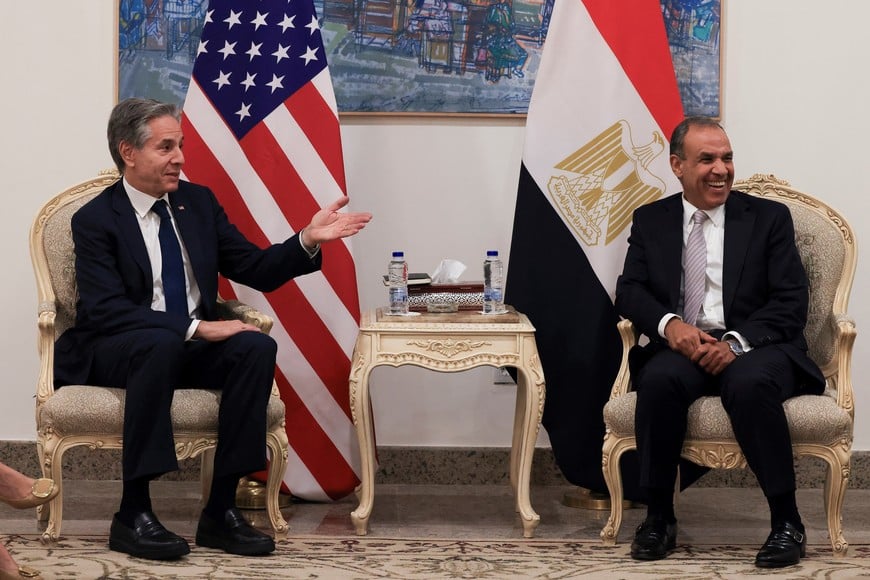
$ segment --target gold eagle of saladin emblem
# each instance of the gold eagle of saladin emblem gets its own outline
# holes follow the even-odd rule
[[[565,221],[587,245],[610,244],[631,222],[633,211],[639,206],[659,198],[664,194],[666,183],[648,170],[651,162],[665,150],[665,140],[658,131],[653,131],[651,143],[638,147],[634,145],[629,124],[624,119],[615,123],[554,167],[559,172],[550,176],[547,189]]]

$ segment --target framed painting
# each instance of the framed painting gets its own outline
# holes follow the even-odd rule
[[[482,115],[510,116],[526,114],[549,23],[554,0],[315,0],[339,111],[343,115]],[[118,44],[117,97],[145,96],[181,104],[185,97],[208,0],[117,0]],[[720,45],[722,0],[660,0],[680,92],[686,114],[720,117]]]

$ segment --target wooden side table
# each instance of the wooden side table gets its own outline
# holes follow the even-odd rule
[[[359,441],[362,465],[362,479],[357,491],[359,506],[350,514],[358,535],[365,535],[373,506],[374,490],[375,448],[369,382],[371,371],[379,365],[400,366],[408,364],[443,372],[457,372],[480,366],[508,366],[517,368],[517,398],[510,458],[510,481],[516,496],[516,508],[522,520],[525,537],[532,538],[540,519],[530,504],[530,476],[535,443],[543,411],[545,395],[545,381],[536,345],[533,327],[526,316],[511,309],[507,313],[499,315],[484,315],[477,312],[461,312],[445,314],[422,313],[418,316],[387,316],[381,308],[363,313],[353,356],[349,381],[351,410]]]

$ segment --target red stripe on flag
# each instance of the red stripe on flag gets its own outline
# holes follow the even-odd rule
[[[295,231],[299,231],[308,224],[309,218],[321,208],[313,198],[307,185],[302,179],[286,155],[266,155],[264,151],[279,151],[280,147],[264,124],[260,124],[252,129],[239,143],[252,166],[275,199],[285,217]],[[331,243],[324,248],[323,264],[322,271],[341,301],[358,322],[359,306],[353,258],[344,243]]]
[[[308,219],[321,208],[313,198],[307,186],[288,159],[288,153],[282,150],[265,124],[261,123],[254,127],[238,142],[251,165],[273,197],[293,230],[298,232],[308,223]]]
[[[348,383],[350,360],[311,306],[296,284],[286,284],[277,290],[266,295],[276,315],[285,330],[293,339],[297,347],[345,413],[350,419]]]
[[[276,382],[286,407],[285,419],[288,426],[287,433],[290,445],[317,481],[323,491],[332,499],[339,499],[347,493],[347,480],[358,481],[352,469],[320,425],[308,411],[292,386],[279,369],[276,373]]]
[[[242,198],[235,184],[226,172],[223,166],[214,156],[211,149],[201,137],[192,123],[186,115],[182,115],[182,129],[184,136],[184,148],[186,157],[196,158],[196,164],[184,164],[184,173],[191,182],[208,184],[209,188],[213,191],[230,218],[232,223],[242,232],[246,232],[259,229]]]
[[[359,295],[357,289],[356,273],[353,258],[345,244],[341,243],[333,243],[322,246],[323,260],[322,270],[333,289],[358,325],[360,317]]]
[[[317,151],[324,163],[343,192],[347,193],[340,133],[340,126],[337,117],[312,83],[307,83],[285,101],[285,105],[308,139]]]
[[[667,139],[684,116],[659,0],[648,0],[644,2],[632,2],[630,8],[624,3],[611,0],[583,0],[591,18],[618,60]]]

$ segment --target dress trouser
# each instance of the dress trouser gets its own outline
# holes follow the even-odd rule
[[[182,387],[222,390],[214,468],[215,477],[244,474],[265,469],[266,411],[274,377],[277,346],[270,336],[256,332],[242,332],[220,342],[188,341],[167,330],[148,329],[130,331],[104,338],[96,345],[89,383],[97,385],[125,388],[126,396],[123,436],[122,468],[124,481],[144,477],[153,478],[178,468],[173,437],[170,412],[174,390]]]
[[[682,445],[686,432],[688,407],[700,396],[720,394],[737,440],[765,495],[769,497],[795,490],[795,476],[790,436],[782,402],[795,394],[796,371],[790,358],[775,345],[753,349],[735,360],[718,376],[709,375],[683,355],[666,348],[652,356],[638,374],[636,380],[637,400],[635,424],[642,488],[673,489]]]

